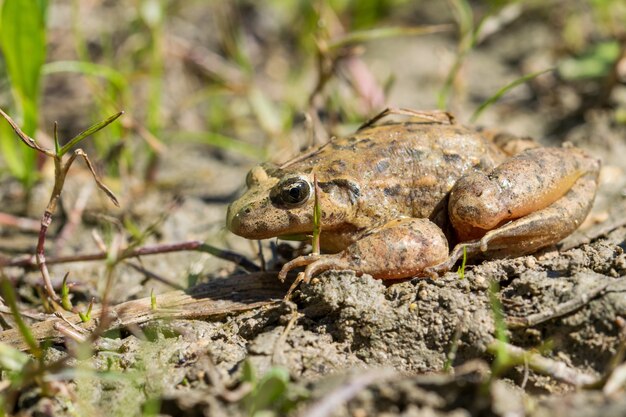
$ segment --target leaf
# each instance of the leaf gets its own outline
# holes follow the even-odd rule
[[[68,152],[72,147],[87,137],[93,134],[102,129],[114,121],[121,116],[125,112],[121,111],[100,122],[96,123],[77,135],[61,148],[59,156],[61,156]]]
[[[285,397],[287,391],[289,380],[289,374],[287,370],[281,367],[273,367],[267,372],[259,382],[254,392],[253,405],[253,409],[256,411],[271,408],[276,408],[278,402]]]
[[[4,343],[0,343],[0,369],[17,372],[21,371],[26,364],[28,363],[29,359],[28,355]]]
[[[259,89],[254,87],[249,90],[248,99],[253,112],[260,124],[266,132],[274,133],[280,131],[281,125],[281,120],[278,115],[279,111],[278,107],[270,99],[270,98]]]
[[[563,60],[558,66],[558,71],[560,76],[567,80],[596,79],[604,77],[608,75],[617,61],[620,57],[620,44],[616,41],[608,41],[594,45],[590,48],[581,56]]]
[[[256,374],[255,370],[249,360],[245,360],[243,364],[242,374],[242,378],[241,378],[243,382],[248,382],[254,385],[257,381]]]

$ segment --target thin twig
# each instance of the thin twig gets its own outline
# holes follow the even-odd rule
[[[183,251],[196,251],[209,253],[217,257],[234,263],[250,272],[258,272],[260,269],[257,265],[240,254],[233,252],[216,248],[201,241],[189,241],[185,242],[161,244],[136,248],[124,251],[119,255],[121,260],[134,257]],[[107,259],[107,251],[102,251],[96,253],[54,257],[47,260],[46,263],[50,265],[65,263],[93,261]],[[0,260],[0,267],[32,267],[36,265],[32,257],[28,256],[4,261]]]
[[[562,317],[575,311],[581,308],[597,297],[601,296],[612,282],[606,282],[584,292],[579,296],[558,305],[540,312],[523,317],[507,317],[506,324],[509,329],[525,328],[534,326],[556,318]]]
[[[361,391],[368,386],[376,382],[380,383],[393,378],[397,378],[399,374],[398,371],[391,369],[373,369],[359,373],[351,378],[344,384],[315,403],[302,415],[305,417],[324,417],[331,416],[339,408],[357,395]]]
[[[34,219],[14,216],[10,214],[4,213],[0,213],[0,224],[4,226],[12,227],[17,228],[22,230],[34,232],[39,231],[40,227],[40,223]]]
[[[38,313],[31,313],[27,311],[20,310],[20,315],[33,320],[42,321],[50,319],[51,315],[50,314]],[[0,314],[11,314],[11,309],[3,305],[1,306],[0,307]]]
[[[186,288],[181,285],[177,283],[171,281],[153,272],[148,270],[142,266],[138,264],[131,261],[126,261],[125,263],[137,271],[143,274],[147,277],[167,285],[175,289],[183,290]]]
[[[275,365],[284,364],[279,361],[279,357],[283,354],[283,348],[288,335],[299,318],[301,314],[297,311],[296,307],[292,312],[292,316],[287,324],[287,325],[282,333],[276,341],[274,345],[272,357],[272,364]]]
[[[615,320],[619,330],[619,336],[620,342],[618,346],[617,351],[609,363],[607,375],[603,391],[604,395],[612,395],[621,389],[626,389],[626,363],[623,363],[624,359],[626,356],[626,320],[618,315]]]
[[[64,336],[78,343],[83,343],[87,341],[87,337],[86,336],[75,331],[75,330],[68,327],[59,322],[55,322],[53,326],[55,330],[62,334]]]
[[[91,182],[82,187],[74,205],[68,214],[68,220],[60,232],[58,237],[55,242],[55,251],[59,253],[80,223],[82,218],[82,215],[87,205],[90,196],[93,190],[93,186]]]

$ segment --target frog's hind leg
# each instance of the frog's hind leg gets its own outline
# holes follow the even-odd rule
[[[279,274],[281,280],[285,279],[289,271],[297,267],[306,266],[304,273],[304,281],[308,282],[313,276],[327,270],[354,270],[358,275],[367,274],[379,279],[390,280],[409,278],[421,274],[428,266],[438,264],[448,257],[448,242],[439,227],[427,219],[415,218],[399,218],[391,221],[378,228],[371,230],[343,251],[336,254],[309,255],[297,258],[284,265]]]
[[[490,173],[474,173],[460,179],[451,192],[449,207],[450,218],[461,243],[453,251],[449,259],[437,266],[430,268],[428,272],[441,272],[452,267],[463,253],[464,245],[469,256],[480,254],[488,258],[512,257],[528,254],[558,242],[578,228],[590,210],[595,196],[599,166],[599,162],[578,149],[558,148],[539,148],[526,151],[508,160]]]
[[[576,230],[584,220],[589,212],[593,203],[597,186],[597,174],[589,173],[579,179],[565,195],[544,209],[539,210],[519,219],[515,220],[489,232],[480,239],[480,250],[489,257],[519,256],[531,253],[550,245],[555,244]]]

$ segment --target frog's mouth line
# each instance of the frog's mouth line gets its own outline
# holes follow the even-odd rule
[[[311,239],[311,236],[306,234],[288,234],[284,235],[280,235],[276,237],[281,240],[300,241],[305,241]]]

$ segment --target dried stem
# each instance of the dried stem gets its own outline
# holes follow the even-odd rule
[[[577,387],[590,386],[597,382],[598,378],[592,375],[583,373],[574,368],[570,367],[565,363],[544,357],[539,354],[530,352],[519,347],[506,343],[494,339],[487,347],[487,351],[493,354],[497,354],[500,349],[504,349],[513,362],[526,364],[536,372],[549,376],[555,379]]]

